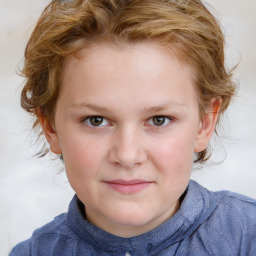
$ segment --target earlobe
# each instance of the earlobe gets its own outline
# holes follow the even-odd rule
[[[209,111],[208,111],[200,122],[199,128],[195,144],[194,152],[200,152],[206,149],[215,129],[216,123],[218,119],[220,107],[221,107],[221,98],[213,98],[210,103]]]
[[[56,131],[54,127],[51,123],[43,114],[40,108],[38,108],[37,111],[37,116],[41,126],[46,139],[48,141],[50,148],[51,151],[56,154],[61,154],[61,150],[59,144],[58,136]]]

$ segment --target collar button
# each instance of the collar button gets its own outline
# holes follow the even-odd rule
[[[148,253],[153,247],[153,244],[151,242],[150,244],[148,244],[147,249]]]

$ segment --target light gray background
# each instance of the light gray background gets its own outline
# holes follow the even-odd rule
[[[28,132],[31,125],[31,120],[19,106],[19,98],[22,80],[15,72],[22,63],[24,48],[34,24],[48,0],[0,0],[0,132],[0,255],[7,255],[9,251],[16,243],[29,237],[34,229],[44,224],[60,213],[67,210],[68,204],[74,193],[68,184],[64,173],[57,174],[60,169],[60,162],[43,159],[35,160],[31,157],[37,148],[32,146],[33,134]],[[215,146],[217,150],[214,159],[218,161],[224,158],[224,146],[226,153],[226,159],[222,164],[215,166],[207,166],[203,169],[195,171],[192,177],[208,188],[214,190],[227,189],[256,198],[256,61],[256,20],[255,16],[256,0],[207,0],[217,10],[212,10],[219,19],[226,35],[227,43],[227,64],[230,66],[241,60],[241,63],[236,73],[235,78],[240,84],[239,92],[223,121],[223,128],[221,133],[224,137]]]

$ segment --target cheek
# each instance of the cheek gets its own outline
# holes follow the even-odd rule
[[[162,143],[156,143],[152,149],[152,153],[155,165],[157,165],[163,172],[167,172],[173,175],[181,175],[185,172],[190,173],[192,166],[194,154],[194,144],[185,137],[183,136],[175,136],[170,139],[166,140]]]
[[[63,155],[67,172],[67,173],[71,172],[75,172],[80,175],[93,175],[95,169],[96,170],[103,160],[105,156],[105,150],[101,142],[97,144],[97,140],[93,140],[86,138],[82,140],[78,138],[74,138],[73,140],[68,140],[63,145]]]
[[[94,143],[90,140],[86,140],[84,143],[82,140],[72,140],[71,139],[72,143],[66,144],[63,150],[63,156],[65,164],[66,173],[70,184],[74,190],[81,198],[85,202],[89,202],[90,198],[94,198],[93,195],[97,189],[97,182],[100,178],[100,173],[99,171],[104,160],[104,155],[103,148],[96,143]]]

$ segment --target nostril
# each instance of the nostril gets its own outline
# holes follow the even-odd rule
[[[132,168],[135,166],[141,165],[147,159],[146,154],[142,148],[136,147],[138,148],[132,147],[118,147],[111,149],[111,151],[109,153],[109,161],[116,165],[119,165],[125,168]]]

